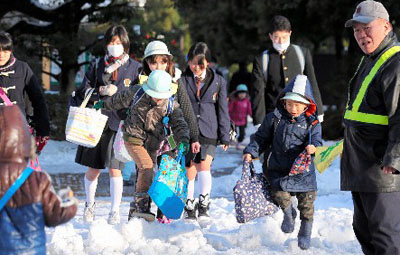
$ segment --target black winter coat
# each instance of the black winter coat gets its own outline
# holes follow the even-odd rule
[[[10,71],[14,71],[14,73],[9,73],[8,76],[4,75],[0,75],[0,85],[5,91],[10,101],[19,106],[22,112],[26,115],[26,99],[24,98],[27,94],[29,100],[32,104],[33,110],[33,116],[29,116],[32,118],[34,128],[37,136],[49,136],[50,132],[49,115],[48,110],[41,86],[28,64],[17,59]],[[1,103],[0,106],[5,104]]]
[[[253,68],[250,89],[250,94],[252,103],[253,117],[253,122],[255,125],[261,123],[268,112],[272,112],[275,107],[275,103],[279,95],[286,85],[299,74],[302,74],[300,62],[293,46],[291,44],[285,53],[281,55],[274,48],[268,49],[269,57],[267,85],[265,81],[262,67],[263,63],[262,54],[257,55],[253,62]],[[314,71],[314,69],[310,52],[307,48],[301,47],[305,60],[304,72],[303,74],[307,76],[311,83],[313,95],[316,101],[318,112],[317,111],[318,116],[323,115],[323,106],[321,97]]]
[[[388,165],[400,171],[400,109],[399,105],[400,91],[400,53],[397,53],[385,63],[377,73],[368,88],[366,92],[364,100],[361,104],[359,110],[361,112],[389,116],[389,121],[388,125],[382,125],[363,123],[344,119],[345,128],[343,155],[341,162],[341,189],[359,192],[396,192],[400,191],[400,174],[383,174],[382,167]],[[361,83],[381,54],[392,46],[400,44],[393,33],[390,33],[384,40],[375,52],[368,56],[365,56],[358,72],[350,82],[349,91],[349,107],[351,107],[360,88]]]

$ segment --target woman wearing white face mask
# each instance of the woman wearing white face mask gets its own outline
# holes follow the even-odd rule
[[[79,164],[89,167],[84,177],[86,196],[86,200],[83,218],[85,222],[90,222],[94,220],[95,216],[95,195],[98,177],[101,169],[108,168],[110,177],[111,208],[108,219],[109,224],[115,224],[120,222],[119,211],[119,206],[122,198],[123,184],[121,173],[124,164],[114,158],[113,144],[121,119],[126,119],[126,110],[112,111],[102,110],[102,113],[109,117],[108,121],[101,138],[97,146],[93,148],[86,148],[79,145],[75,161]],[[134,85],[133,81],[137,79],[140,63],[128,57],[130,42],[127,32],[123,26],[119,25],[110,27],[106,32],[104,36],[104,42],[105,56],[97,61],[93,61],[89,67],[83,80],[81,88],[76,91],[77,96],[83,97],[88,88],[96,88],[91,98],[92,103],[101,99],[104,100],[114,94],[118,91],[125,90]]]
[[[252,81],[249,87],[253,109],[253,123],[256,125],[261,123],[267,113],[273,111],[278,96],[284,87],[294,78],[299,74],[303,74],[307,76],[312,86],[313,94],[315,98],[318,109],[318,116],[320,121],[322,121],[323,115],[323,107],[320,93],[315,75],[310,51],[306,48],[291,43],[291,25],[288,19],[282,16],[275,16],[270,23],[270,30],[268,35],[272,43],[272,46],[254,58],[252,76]]]

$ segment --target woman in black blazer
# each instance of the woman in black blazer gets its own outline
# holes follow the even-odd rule
[[[200,41],[191,47],[188,54],[188,66],[179,81],[181,85],[185,86],[192,104],[193,110],[196,116],[199,129],[199,141],[201,145],[200,152],[193,154],[191,151],[187,156],[187,169],[189,181],[188,188],[188,199],[185,208],[185,218],[190,219],[196,219],[196,213],[198,209],[198,217],[204,216],[209,218],[209,200],[211,189],[211,164],[215,155],[215,149],[218,144],[222,144],[222,149],[227,150],[229,143],[229,134],[230,124],[227,98],[226,81],[212,69],[208,65],[211,60],[211,54],[207,45]],[[199,193],[199,203],[196,204],[194,198],[194,180],[198,173]]]

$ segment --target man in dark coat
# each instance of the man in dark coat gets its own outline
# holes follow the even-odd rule
[[[386,9],[380,2],[370,1],[364,1],[358,5],[352,19],[346,21],[345,26],[353,28],[355,38],[364,55],[355,74],[349,84],[349,95],[347,107],[344,118],[345,129],[343,154],[341,162],[341,189],[352,191],[354,207],[353,228],[364,254],[400,254],[400,215],[399,211],[400,195],[400,109],[398,105],[400,92],[400,45],[392,29]]]
[[[273,47],[256,56],[253,62],[253,66],[251,82],[249,88],[252,103],[253,117],[253,123],[256,125],[261,123],[267,113],[274,110],[276,100],[280,93],[290,81],[294,79],[299,74],[303,74],[307,76],[311,83],[312,87],[312,91],[315,98],[318,111],[319,120],[322,121],[323,117],[323,107],[320,93],[315,75],[310,52],[307,48],[301,47],[290,43],[291,29],[291,25],[288,19],[282,16],[276,16],[272,19],[269,36],[272,42]]]

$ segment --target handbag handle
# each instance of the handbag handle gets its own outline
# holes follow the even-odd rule
[[[243,166],[241,179],[243,180],[246,179],[251,179],[254,173],[254,166],[253,162],[251,162],[243,161]]]
[[[179,150],[178,153],[177,158],[176,156],[176,161],[180,163],[182,167],[183,166],[184,168],[185,164],[185,154],[184,156],[183,151]]]
[[[96,88],[93,88],[89,89],[89,90],[84,100],[80,106],[80,108],[86,108],[86,107],[91,96],[95,89]]]

